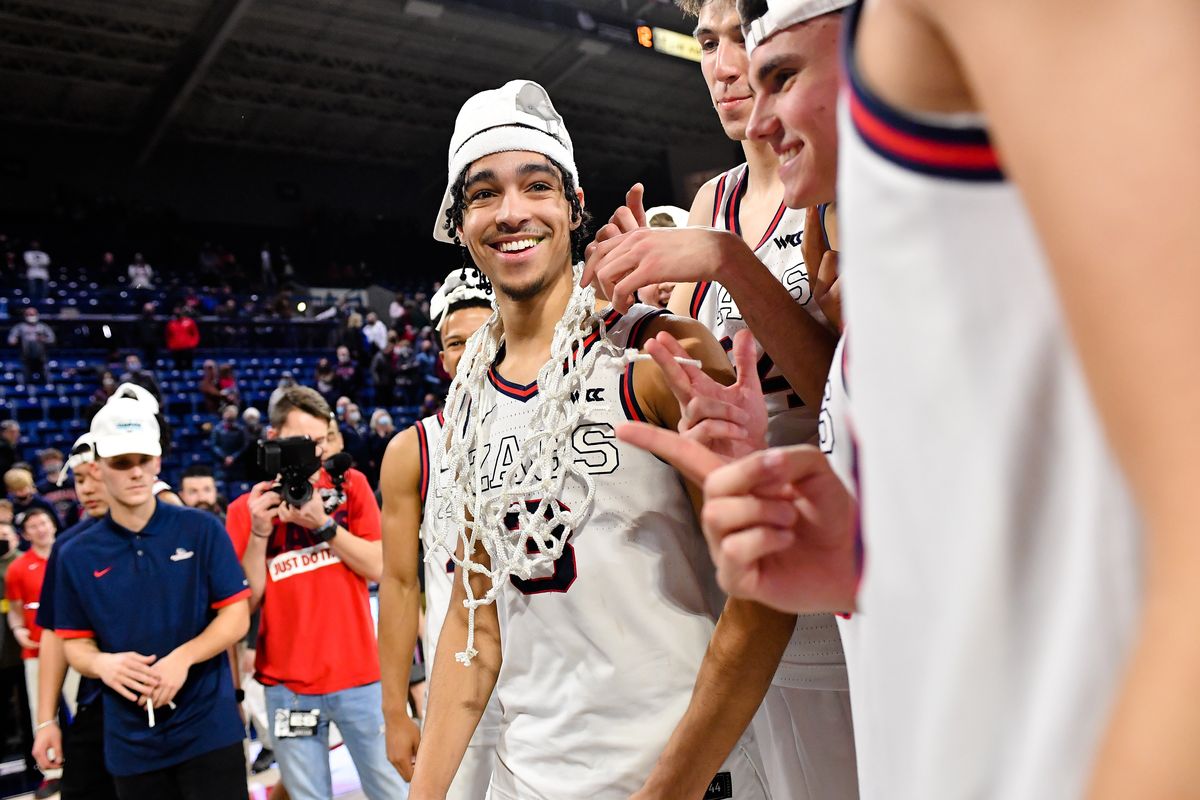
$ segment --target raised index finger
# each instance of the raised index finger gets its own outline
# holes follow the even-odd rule
[[[634,184],[626,195],[626,205],[631,211],[636,222],[639,227],[647,227],[647,223],[644,206],[644,186],[640,182]]]
[[[705,494],[709,497],[732,496],[755,493],[764,490],[778,491],[779,485],[798,482],[829,469],[828,461],[820,450],[808,444],[789,447],[779,447],[757,452],[714,470],[704,484]]]
[[[710,474],[725,463],[723,459],[699,443],[681,436],[675,432],[644,423],[631,422],[619,425],[616,429],[617,438],[654,454],[671,464],[688,480],[698,486],[702,486]]]

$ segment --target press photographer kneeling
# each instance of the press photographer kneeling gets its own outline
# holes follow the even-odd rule
[[[405,786],[386,759],[376,638],[369,603],[368,581],[378,580],[382,569],[380,511],[365,476],[340,456],[324,461],[331,409],[316,391],[303,386],[288,388],[272,408],[269,438],[259,445],[259,464],[279,477],[259,483],[228,507],[226,525],[250,583],[253,607],[263,605],[255,667],[257,680],[264,685],[277,759],[285,786],[294,800],[329,798],[332,792],[328,756],[329,722],[336,722],[357,769],[364,792],[372,800],[406,796]]]

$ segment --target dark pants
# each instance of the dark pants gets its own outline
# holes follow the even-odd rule
[[[113,777],[109,774],[104,761],[103,728],[103,709],[101,699],[97,698],[92,704],[80,707],[75,718],[64,733],[64,765],[61,786],[61,800],[117,800],[117,792]]]
[[[45,382],[45,358],[38,358],[27,357],[23,359],[23,366],[24,378],[26,385],[38,385]]]
[[[173,358],[175,369],[184,370],[190,370],[193,368],[195,348],[180,349],[172,350],[171,354]]]
[[[179,764],[151,772],[115,778],[119,800],[149,800],[153,798],[166,798],[184,800],[248,800],[246,769],[242,743],[240,742],[201,755]]]

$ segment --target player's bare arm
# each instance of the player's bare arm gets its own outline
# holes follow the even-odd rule
[[[706,182],[698,191],[689,210],[688,227],[711,225],[716,199],[716,188],[720,179],[719,175]],[[668,310],[673,314],[683,317],[688,317],[691,299],[696,287],[696,281],[684,281],[676,284],[668,304]]]
[[[62,641],[52,630],[43,630],[38,653],[38,675],[37,724],[50,721],[55,723],[36,731],[33,754],[41,769],[62,768],[62,733],[57,724],[60,697],[67,670],[67,664]],[[53,758],[49,753],[53,749]]]
[[[475,730],[488,704],[500,670],[502,659],[498,617],[495,604],[482,605],[475,611],[474,642],[478,651],[467,668],[455,658],[465,645],[468,634],[468,611],[464,604],[467,596],[460,573],[456,572],[449,608],[439,639],[430,686],[427,716],[410,795],[413,800],[442,800],[452,782]],[[474,574],[471,578],[473,594],[480,598],[491,588],[486,577]],[[477,547],[472,562],[490,569],[491,561],[482,547]]]
[[[906,56],[904,48],[874,46],[876,34],[917,46],[932,40],[970,81],[942,93],[972,96],[985,114],[1006,169],[1021,189],[1049,257],[1065,313],[1101,418],[1142,511],[1146,532],[1146,572],[1140,633],[1092,780],[1093,798],[1190,796],[1200,784],[1200,706],[1182,699],[1200,695],[1200,633],[1190,621],[1200,604],[1194,489],[1200,479],[1194,444],[1200,440],[1200,380],[1195,356],[1200,330],[1194,299],[1200,291],[1199,251],[1200,165],[1194,146],[1200,134],[1200,106],[1195,102],[1200,72],[1200,5],[1182,0],[1156,4],[1152,11],[1132,3],[1042,3],[1026,0],[980,5],[937,0],[870,4],[862,22],[859,66],[867,81],[885,99],[912,108],[938,107],[925,74],[900,82],[889,64]],[[1002,50],[1022,41],[1021,59],[1006,58]]]
[[[795,626],[796,617],[749,601],[732,598],[726,602],[702,662],[688,707],[637,797],[703,797],[711,776],[717,772],[751,721],[768,688]],[[706,328],[695,320],[666,317],[649,326],[648,337],[665,331],[675,338],[691,357],[700,360],[706,373],[726,384],[734,379],[727,356]],[[654,361],[639,362],[635,370],[634,389],[652,421],[663,427],[675,429],[683,412],[662,371]],[[691,492],[698,516],[702,508],[698,491]]]
[[[408,713],[410,664],[416,641],[420,601],[418,543],[421,513],[419,441],[415,429],[410,427],[393,438],[386,450],[381,467],[380,488],[384,501],[381,511],[383,558],[383,573],[379,583],[380,621],[378,639],[388,759],[406,780],[411,780],[420,736],[419,729]]]

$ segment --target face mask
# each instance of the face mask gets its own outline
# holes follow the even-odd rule
[[[391,427],[393,423],[392,418],[385,416],[378,419],[377,424],[378,427],[387,428]]]
[[[36,315],[30,315],[26,317],[27,322],[32,323],[30,324],[35,324],[39,321],[39,317]]]
[[[0,557],[7,555],[10,549],[10,542],[6,539],[0,539]]]
[[[348,414],[348,420],[353,424],[358,424],[361,420],[361,414],[356,412]]]

